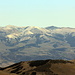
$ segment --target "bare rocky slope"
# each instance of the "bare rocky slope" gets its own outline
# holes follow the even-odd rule
[[[0,27],[0,66],[3,66],[1,67],[5,66],[21,61],[37,60],[48,59],[65,59],[70,60],[75,59],[75,28],[63,27],[56,27],[52,26],[44,28],[37,27],[33,26],[20,27],[9,25],[5,27]]]
[[[23,61],[12,65],[7,67],[3,68],[0,69],[0,75],[75,75],[75,60],[70,61],[64,60],[38,60],[36,61]]]

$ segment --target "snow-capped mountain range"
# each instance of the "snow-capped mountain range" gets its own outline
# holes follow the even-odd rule
[[[5,66],[6,64],[8,65],[15,62],[30,60],[46,59],[67,59],[67,60],[71,59],[75,59],[75,28],[63,27],[58,27],[52,26],[44,28],[42,28],[34,26],[19,27],[10,25],[4,27],[0,27],[0,66]]]

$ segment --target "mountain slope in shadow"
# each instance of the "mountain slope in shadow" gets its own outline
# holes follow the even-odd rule
[[[75,60],[67,61],[67,60],[37,60],[37,61],[23,61],[4,68],[0,68],[0,75],[5,75],[5,74],[1,74],[1,73],[3,73],[3,72],[6,73],[6,72],[9,73],[9,75],[13,74],[12,75],[15,75],[16,74],[16,75],[75,75]],[[8,75],[7,73],[6,75]]]

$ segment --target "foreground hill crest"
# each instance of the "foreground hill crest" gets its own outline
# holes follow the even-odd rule
[[[12,75],[10,74],[16,75],[14,74],[19,75],[72,75],[70,74],[74,75],[75,73],[75,67],[74,69],[75,64],[75,60],[71,61],[61,60],[38,60],[36,61],[26,61],[25,63],[25,61],[17,63],[7,67],[3,68],[0,69],[0,74],[5,73],[8,75],[8,74]]]

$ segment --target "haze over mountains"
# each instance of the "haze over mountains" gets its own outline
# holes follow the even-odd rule
[[[21,61],[33,60],[48,59],[65,59],[69,60],[71,59],[75,59],[75,28],[63,27],[58,27],[52,26],[44,28],[37,27],[33,26],[20,27],[9,25],[5,27],[0,27],[0,66],[6,66],[13,63]]]

